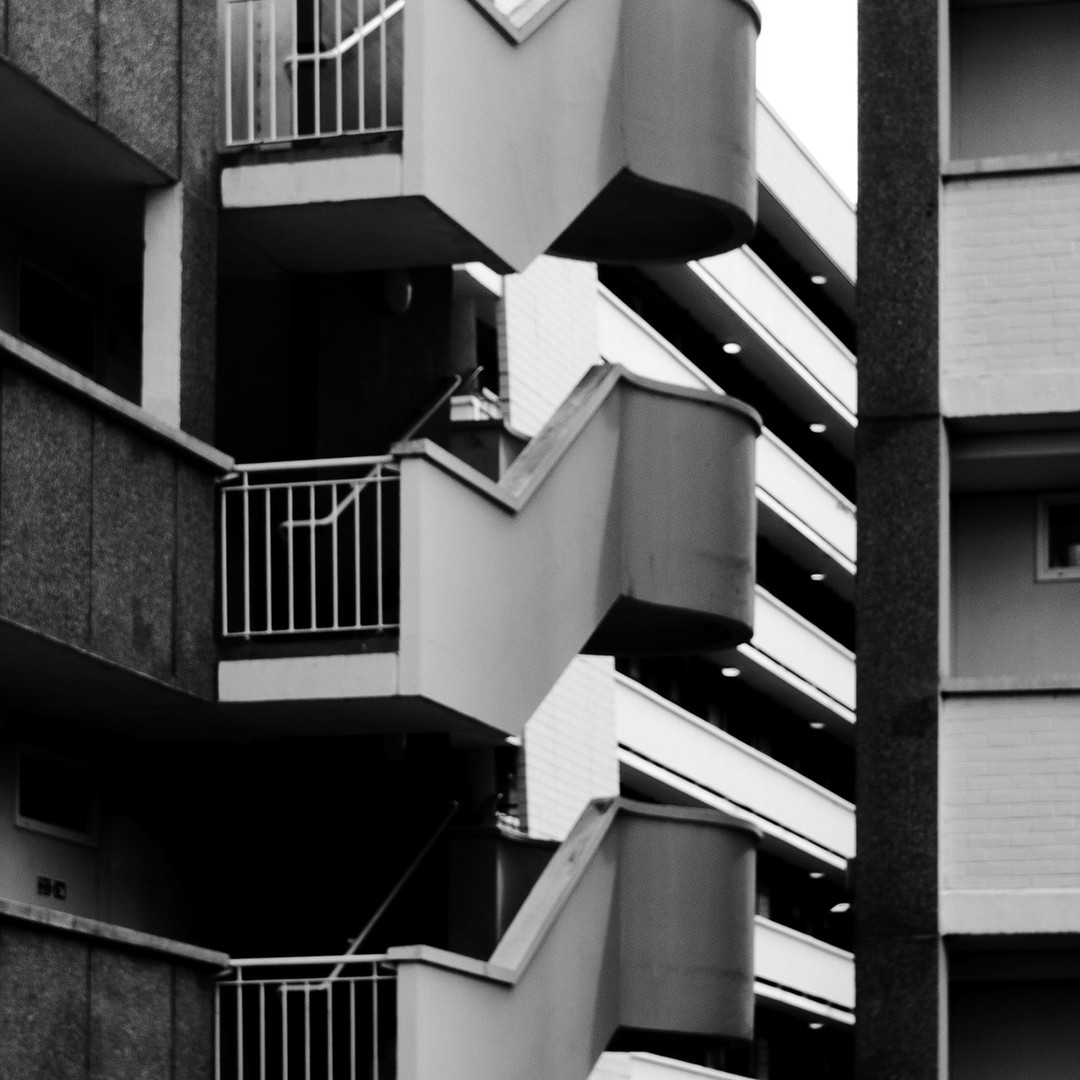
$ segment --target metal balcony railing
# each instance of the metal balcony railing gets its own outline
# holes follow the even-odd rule
[[[399,470],[391,457],[363,457],[242,465],[222,483],[220,508],[222,633],[226,638],[340,632],[381,631],[398,627],[398,572]]]
[[[215,1080],[392,1080],[395,1074],[396,1004],[396,971],[383,955],[346,955],[232,960],[229,972],[217,982],[215,1004]]]
[[[226,143],[235,146],[334,136],[401,131],[403,102],[403,0],[227,0],[225,13],[226,101]]]

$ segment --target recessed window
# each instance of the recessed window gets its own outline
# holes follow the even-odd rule
[[[85,764],[26,747],[20,747],[18,753],[15,818],[17,825],[64,839],[90,844],[96,843],[97,827],[96,784],[92,770]]]
[[[1037,503],[1037,550],[1036,577],[1038,581],[1080,580],[1080,493],[1040,496]]]

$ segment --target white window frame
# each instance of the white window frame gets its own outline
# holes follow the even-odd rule
[[[1050,566],[1050,555],[1049,509],[1054,506],[1067,505],[1080,505],[1080,492],[1070,492],[1038,495],[1036,501],[1036,531],[1035,576],[1038,582],[1080,581],[1080,566]]]
[[[16,781],[14,787],[14,800],[13,813],[16,826],[35,832],[82,845],[94,847],[98,846],[98,793],[93,768],[84,762],[55,754],[27,744],[18,744],[16,754]],[[87,831],[69,829],[46,821],[24,815],[20,812],[22,780],[22,763],[24,756],[55,763],[84,774],[91,778],[91,789]]]

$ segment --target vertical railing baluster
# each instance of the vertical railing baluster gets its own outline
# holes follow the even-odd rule
[[[233,35],[233,5],[229,4],[226,8],[225,25],[225,54],[226,60],[225,95],[226,145],[232,145],[234,141],[233,110],[234,106],[233,97],[233,83],[235,72],[235,65]]]
[[[334,983],[330,982],[326,991],[327,1005],[326,1030],[327,1034],[327,1059],[326,1080],[333,1080],[333,1047],[334,1043],[333,1034],[333,1011]]]
[[[349,980],[349,1025],[350,1035],[349,1044],[350,1080],[356,1080],[357,1076],[356,1069],[356,980]]]
[[[247,7],[247,106],[249,141],[255,141],[257,137],[255,122],[255,33],[254,4],[253,0],[249,0]]]
[[[389,81],[387,71],[387,36],[386,13],[386,0],[379,0],[380,6],[380,43],[381,59],[380,64],[381,86],[381,129],[386,130],[388,113],[387,102],[387,93]]]
[[[282,1019],[282,1080],[288,1080],[290,1071],[289,1058],[289,1041],[288,1037],[289,1021],[289,995],[287,986],[282,986],[280,995]]]
[[[379,1080],[379,1039],[378,1016],[378,993],[379,987],[378,962],[373,960],[372,965],[371,991],[372,1001],[372,1080]]]
[[[364,9],[363,0],[357,0],[357,18],[360,37],[357,47],[358,113],[357,128],[360,133],[366,131],[366,91],[365,84],[366,62],[366,38],[363,33],[364,21]]]
[[[338,496],[338,485],[336,481],[331,487],[331,508],[332,518],[330,522],[331,534],[332,580],[332,598],[333,602],[332,613],[332,626],[334,630],[339,629],[339,570],[338,566],[339,546],[339,518],[337,514]]]
[[[296,138],[299,134],[299,84],[300,66],[297,58],[299,51],[299,34],[298,23],[299,19],[298,6],[296,0],[292,0],[290,4],[291,13],[292,49],[292,69],[291,92],[292,112],[291,137]]]
[[[361,585],[360,581],[361,565],[360,546],[361,542],[360,523],[360,505],[362,489],[359,484],[354,484],[355,495],[353,507],[354,531],[353,541],[354,545],[354,626],[360,629],[363,625],[361,610]]]
[[[294,520],[293,512],[294,504],[294,486],[290,484],[286,489],[286,520],[289,524],[287,528],[287,588],[288,610],[288,629],[291,633],[296,630],[295,621],[295,561],[294,538],[295,528],[292,524]]]
[[[315,550],[316,546],[315,526],[311,525],[308,529],[309,535],[309,576],[310,598],[310,629],[314,630],[318,628],[316,584],[317,579]],[[308,487],[309,493],[309,520],[314,523],[316,516],[316,487],[311,483]]]
[[[384,618],[384,611],[383,607],[384,599],[383,575],[384,571],[383,558],[383,524],[383,486],[384,474],[380,464],[375,472],[376,516],[376,556],[377,620],[378,628],[383,630]]]
[[[278,0],[267,0],[270,11],[270,21],[269,40],[267,44],[269,77],[269,114],[268,121],[271,140],[276,140],[278,136],[277,113],[277,14]]]
[[[251,585],[250,508],[251,490],[249,486],[249,477],[246,471],[243,475],[242,495],[243,519],[243,578],[244,600],[244,636],[250,636],[251,630]]]
[[[260,1080],[266,1080],[267,1073],[266,1064],[267,1055],[265,996],[266,986],[265,982],[259,981],[259,1070]]]
[[[305,983],[303,987],[304,1017],[305,1063],[305,1080],[311,1080],[311,1034],[310,1011],[310,985]]]
[[[237,985],[237,1005],[236,1009],[237,1021],[236,1027],[237,1039],[236,1053],[237,1057],[237,1080],[243,1080],[244,1076],[243,1026],[243,994],[242,973],[238,972]]]
[[[342,32],[342,15],[341,8],[342,0],[335,0],[335,41],[336,59],[335,94],[336,117],[335,134],[341,134],[343,129],[343,115],[342,94],[343,72],[342,68],[343,60],[343,55],[340,48],[343,39]]]
[[[214,1002],[214,1072],[215,1080],[222,1080],[221,1027],[221,998],[224,987],[219,985],[215,987]]]
[[[266,623],[265,628],[268,632],[274,630],[272,614],[272,575],[271,571],[272,555],[272,526],[271,489],[268,485],[264,490],[265,527],[264,532],[265,582]]]
[[[312,6],[313,14],[313,48],[312,52],[314,104],[314,135],[319,137],[322,133],[321,100],[321,68],[320,64],[321,46],[321,6],[322,0],[313,0]]]

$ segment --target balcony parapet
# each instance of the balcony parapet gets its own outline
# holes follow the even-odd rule
[[[510,1075],[586,1078],[617,1028],[744,1041],[751,1036],[753,1011],[752,908],[756,830],[737,819],[712,811],[656,806],[615,799],[592,802],[550,861],[488,961],[422,945],[391,948],[385,956],[291,958],[236,962],[237,976],[221,986],[222,995],[239,994],[247,967],[255,967],[246,1007],[224,1003],[225,1048],[248,1047],[248,1054],[222,1055],[227,1080],[252,1080],[267,1059],[299,1050],[319,1066],[334,1057],[335,1030],[347,1051],[355,1039],[358,1060],[381,1062],[387,1050],[368,998],[391,986],[396,1017],[396,1080],[441,1080],[446,1076],[501,1080]],[[313,1022],[281,1023],[284,995],[275,992],[282,979],[273,981],[267,1009],[260,1013],[258,968],[325,965],[294,998]],[[349,996],[340,989],[353,980],[363,1015],[352,1021]],[[282,1025],[302,1044],[283,1050]],[[258,1039],[265,1050],[261,1061],[250,1051]]]
[[[855,854],[855,806],[780,763],[682,709],[625,676],[616,675],[616,721],[619,743],[633,752],[696,783],[720,791],[737,806],[848,860]]]
[[[758,915],[755,919],[755,963],[756,989],[759,995],[794,1004],[790,995],[803,999],[807,1008],[814,1012],[815,1002],[833,1018],[852,1023],[855,1004],[855,979],[854,958],[851,953]]]
[[[247,146],[284,140],[291,150],[226,160],[221,198],[243,235],[288,268],[330,271],[480,260],[503,272],[522,269],[544,251],[592,260],[677,260],[733,249],[752,232],[757,196],[753,164],[754,50],[760,19],[750,0],[625,0],[599,5],[576,0],[523,7],[536,15],[521,23],[486,0],[379,2],[374,16],[362,25],[350,0],[324,4],[318,49],[314,27],[295,29],[292,8],[278,0],[239,0],[226,4],[230,138]]]
[[[0,549],[0,644],[8,662],[0,666],[0,692],[11,706],[70,711],[72,695],[77,695],[81,721],[145,724],[148,717],[206,705],[213,698],[213,609],[204,584],[213,577],[215,479],[232,460],[10,335],[0,331],[0,398],[4,421],[0,431],[0,496],[4,505],[4,534]]]
[[[383,651],[351,655],[329,643],[320,654],[226,660],[219,666],[221,698],[227,702],[340,700],[351,697],[389,697],[418,714],[433,708],[445,722],[516,735],[577,652],[642,653],[729,647],[747,638],[751,630],[754,534],[753,447],[758,428],[756,414],[731,398],[650,382],[610,366],[594,368],[497,483],[427,441],[395,446],[392,467],[399,472],[400,530],[384,536],[384,551],[401,559],[381,572],[384,580],[401,581],[397,616],[385,611],[373,628],[397,633]],[[262,493],[253,502],[255,551],[277,544],[276,528],[262,529]],[[356,563],[352,540],[332,547],[326,577]],[[711,481],[706,499],[696,479],[702,462],[709,462]],[[312,521],[331,512],[311,509],[300,499],[296,506]],[[230,537],[244,530],[226,515]],[[236,564],[236,556],[225,553],[225,570]]]

